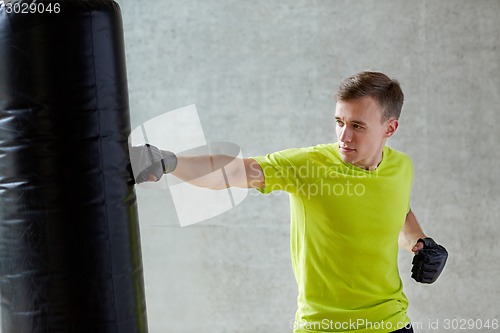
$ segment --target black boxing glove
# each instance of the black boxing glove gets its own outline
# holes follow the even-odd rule
[[[429,284],[435,282],[442,272],[446,263],[448,256],[448,252],[443,246],[439,245],[431,238],[424,238],[417,241],[424,244],[424,248],[418,251],[415,255],[412,262],[413,266],[411,271],[412,273],[411,277],[417,281],[417,282]]]
[[[130,159],[136,184],[139,184],[148,180],[150,175],[156,176],[156,181],[160,180],[163,174],[166,174],[174,171],[177,165],[177,158],[175,154],[171,152],[161,150],[154,146],[149,144],[138,146],[133,146],[129,147]]]

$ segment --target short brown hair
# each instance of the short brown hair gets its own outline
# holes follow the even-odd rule
[[[374,98],[384,110],[383,121],[387,120],[391,118],[399,119],[404,99],[404,95],[398,81],[390,78],[385,74],[378,72],[364,71],[343,79],[342,79],[335,96],[337,101],[346,101],[368,96]]]

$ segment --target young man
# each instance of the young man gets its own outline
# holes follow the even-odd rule
[[[379,72],[362,72],[342,80],[336,95],[337,104],[335,114],[337,142],[333,144],[321,144],[313,147],[285,150],[228,164],[234,158],[222,155],[183,157],[176,158],[169,153],[155,150],[163,166],[160,170],[157,163],[144,171],[141,180],[157,181],[163,172],[168,172],[195,185],[215,189],[222,189],[230,186],[255,188],[264,193],[280,190],[290,193],[291,225],[291,246],[292,266],[298,286],[298,307],[294,324],[294,332],[413,332],[407,313],[408,300],[404,294],[397,263],[399,245],[417,254],[424,246],[426,238],[410,208],[410,195],[413,175],[412,164],[408,156],[386,146],[386,141],[396,132],[403,103],[403,95],[399,83]],[[226,165],[225,176],[200,177]],[[155,164],[150,161],[144,165]]]

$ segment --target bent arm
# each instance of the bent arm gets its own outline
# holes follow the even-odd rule
[[[178,156],[177,167],[171,174],[195,186],[217,190],[224,189],[229,187],[252,188],[263,188],[265,185],[264,176],[260,165],[253,159],[245,158],[247,159],[236,158],[226,155],[204,155],[200,156]]]
[[[417,243],[419,238],[424,238],[427,236],[423,232],[416,218],[411,209],[406,216],[406,218],[399,236],[399,246],[408,250],[412,252],[416,252],[423,247],[423,243]]]

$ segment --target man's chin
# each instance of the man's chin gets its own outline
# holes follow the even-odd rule
[[[344,163],[352,164],[356,161],[355,160],[351,154],[345,154],[341,152],[340,155],[341,158]]]

